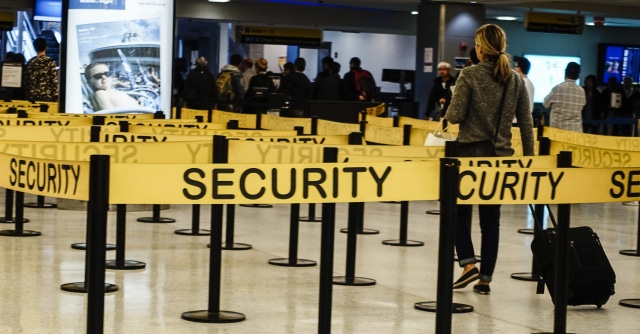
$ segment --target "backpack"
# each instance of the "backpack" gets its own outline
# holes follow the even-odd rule
[[[358,92],[359,96],[363,98],[363,100],[371,100],[375,98],[376,92],[376,86],[372,76],[369,71],[364,70],[353,70],[356,90]]]
[[[218,89],[218,101],[233,101],[235,97],[232,87],[233,73],[229,71],[222,71],[216,79],[216,85]]]

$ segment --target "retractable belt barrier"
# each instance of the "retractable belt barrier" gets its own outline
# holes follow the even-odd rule
[[[107,119],[112,119],[149,120],[153,120],[155,116],[154,114],[102,114],[98,115],[92,114],[81,114],[59,113],[51,113],[31,112],[27,111],[27,118],[33,118],[37,119],[46,118],[92,118],[95,116],[99,116],[104,117]]]

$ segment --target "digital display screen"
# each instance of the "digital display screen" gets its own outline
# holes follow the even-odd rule
[[[163,111],[168,118],[171,114],[171,82],[174,6],[172,0],[113,0],[109,1],[97,0],[70,0],[66,33],[67,38],[66,61],[65,113],[103,114],[132,112],[145,113]]]
[[[57,22],[61,21],[62,11],[62,0],[36,0],[34,7],[34,20],[39,21],[48,21]]]
[[[551,91],[553,87],[565,81],[565,71],[566,67],[569,62],[575,62],[581,65],[581,58],[573,56],[563,56],[543,55],[525,54],[524,57],[528,59],[531,65],[530,70],[527,76],[534,86],[534,103],[543,103],[544,99]],[[579,80],[575,82],[579,84]]]
[[[599,46],[598,65],[598,72],[603,84],[607,84],[610,78],[614,77],[618,83],[622,82],[625,77],[631,77],[634,83],[640,83],[640,46],[622,45],[612,45],[602,44]]]

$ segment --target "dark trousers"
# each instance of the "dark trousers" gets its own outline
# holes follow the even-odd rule
[[[479,212],[481,235],[481,249],[482,262],[480,268],[481,280],[490,282],[494,271],[497,258],[499,243],[500,205],[478,205]],[[458,205],[458,217],[456,239],[456,250],[460,266],[462,267],[467,264],[476,262],[473,244],[471,237],[472,205]]]

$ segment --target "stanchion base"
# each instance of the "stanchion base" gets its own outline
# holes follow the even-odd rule
[[[640,308],[640,299],[623,299],[619,301],[619,304],[622,306],[634,308]]]
[[[397,239],[399,240],[386,240],[382,241],[382,244],[393,246],[410,247],[414,247],[423,246],[424,244],[423,242],[410,240],[401,240]]]
[[[132,270],[143,269],[146,267],[146,263],[138,261],[132,260],[125,260],[121,261],[115,260],[107,260],[105,263],[105,268],[109,269],[124,270]]]
[[[42,205],[38,205],[38,203],[26,203],[23,205],[24,207],[33,208],[44,209],[57,208],[57,204],[49,203],[43,203]]]
[[[377,283],[374,279],[359,277],[334,276],[333,279],[333,284],[339,285],[356,286],[369,286],[374,285]]]
[[[322,222],[322,218],[320,217],[299,217],[299,221],[308,222]]]
[[[518,229],[518,233],[530,235],[533,235],[534,234],[534,230],[532,229]]]
[[[71,245],[71,248],[79,250],[86,250],[86,243],[75,243]],[[116,245],[112,244],[106,244],[105,248],[107,251],[116,249]]]
[[[199,229],[194,232],[194,230],[192,229],[180,229],[182,230],[177,230],[176,229],[175,234],[184,235],[193,235],[200,236],[211,235],[210,230],[203,229]]]
[[[383,201],[380,203],[393,204],[401,204],[401,201]]]
[[[14,218],[0,217],[0,223],[3,223],[14,224],[17,222]],[[23,218],[22,223],[28,223],[30,220],[26,218]]]
[[[252,249],[252,245],[241,243],[233,243],[231,244],[223,242],[222,245],[221,249],[226,250],[247,250]]]
[[[436,301],[431,301],[427,302],[420,302],[414,304],[414,308],[421,311],[432,312],[436,312]],[[452,313],[468,313],[474,310],[473,306],[459,303],[452,303]]]
[[[199,311],[191,311],[182,313],[181,319],[188,321],[206,323],[232,323],[244,321],[246,319],[244,314],[230,311],[226,311],[210,312],[206,310]]]
[[[289,258],[275,258],[277,259],[272,259],[268,261],[269,264],[278,266],[293,267],[308,267],[317,265],[316,261],[303,259],[295,259],[292,261],[289,260]]]
[[[553,334],[556,332],[534,332],[531,334]],[[566,334],[574,334],[576,333],[567,332],[563,332]]]
[[[534,276],[533,273],[528,272],[525,272],[521,273],[515,273],[511,274],[511,278],[517,280],[526,281],[537,282],[539,279],[539,277]]]
[[[637,251],[639,250],[623,250],[619,251],[620,254],[630,256],[640,256],[640,252]]]
[[[70,283],[62,284],[61,286],[61,290],[69,292],[80,293],[87,293],[87,287],[85,283],[86,282],[76,282],[74,283]],[[118,286],[114,284],[106,283],[105,284],[105,292],[109,293],[110,292],[114,292],[118,290]]]
[[[428,210],[427,209],[426,214],[436,215],[440,215],[440,210]]]
[[[240,204],[239,206],[245,207],[260,208],[271,208],[274,206],[270,204]]]
[[[0,235],[4,236],[23,237],[27,237],[40,236],[42,232],[27,230],[18,231],[14,230],[2,230],[1,232],[0,230]]]
[[[149,223],[172,223],[176,222],[176,220],[171,218],[161,217],[160,217],[157,219],[156,219],[152,217],[142,217],[137,219],[138,222]]]
[[[378,230],[365,228],[363,229],[361,229],[357,230],[357,234],[368,235],[377,234],[381,233]],[[339,231],[342,233],[348,233],[348,228],[344,228]]]

